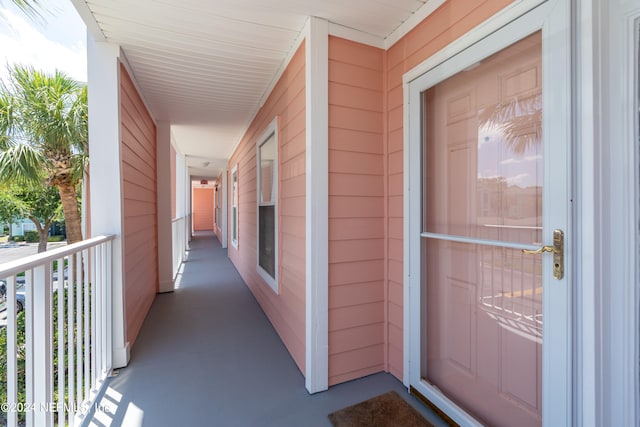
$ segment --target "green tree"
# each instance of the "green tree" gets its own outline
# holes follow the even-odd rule
[[[19,219],[27,218],[33,222],[36,227],[39,239],[38,253],[43,252],[47,250],[48,237],[48,231],[54,221],[62,219],[62,212],[60,198],[56,188],[44,186],[23,186],[13,185],[4,188],[0,200],[4,205],[0,210],[0,217],[4,221],[9,222],[13,222]]]
[[[10,67],[8,80],[0,85],[0,182],[37,186],[44,180],[45,186],[56,187],[61,199],[67,233],[67,243],[74,243],[82,240],[80,213],[77,194],[87,159],[88,133],[87,89],[60,71],[48,75],[29,66],[15,65]]]
[[[9,229],[9,239],[12,239],[12,230],[11,225],[25,216],[23,214],[24,210],[20,202],[9,190],[10,188],[0,187],[0,225],[7,224]]]
[[[48,236],[49,229],[55,220],[60,220],[62,216],[61,202],[59,194],[56,188],[44,186],[29,186],[23,187],[14,186],[12,191],[14,196],[21,204],[23,208],[23,215],[34,223],[39,236],[38,254],[47,250]]]

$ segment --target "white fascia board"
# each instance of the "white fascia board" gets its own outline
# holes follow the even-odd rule
[[[86,25],[88,34],[96,41],[101,42],[107,41],[105,36],[95,18],[86,1],[84,0],[71,0],[71,2],[81,18]]]
[[[364,32],[348,27],[336,23],[330,22],[329,25],[329,34],[338,37],[348,40],[374,47],[381,49],[385,49],[385,39],[369,33]]]
[[[306,41],[306,195],[306,234],[305,238],[306,252],[306,319],[305,384],[308,391],[312,393],[328,390],[328,45],[329,25],[327,21],[312,16],[305,27]]]
[[[428,0],[415,12],[405,21],[389,35],[385,38],[384,45],[384,49],[389,49],[430,15],[446,2],[446,0]]]

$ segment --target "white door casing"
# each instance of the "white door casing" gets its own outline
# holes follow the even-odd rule
[[[577,98],[578,114],[577,127],[579,146],[576,158],[579,171],[576,188],[580,204],[577,216],[581,232],[577,255],[578,288],[576,358],[578,376],[576,413],[581,417],[574,421],[582,425],[640,425],[640,292],[638,271],[639,207],[638,105],[640,16],[640,3],[636,0],[583,0],[578,3],[578,32],[576,37],[578,50],[577,72],[579,80]]]

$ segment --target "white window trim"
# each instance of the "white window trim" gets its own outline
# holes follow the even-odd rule
[[[236,250],[238,249],[239,233],[239,206],[234,204],[234,194],[237,189],[235,191],[233,186],[234,182],[234,174],[236,177],[236,181],[239,185],[238,172],[238,166],[237,162],[231,171],[231,178],[230,182],[231,190],[231,207],[232,213],[231,217],[233,222],[233,209],[237,210],[236,211],[236,223],[232,223],[231,232],[231,241],[232,245]],[[239,193],[238,195],[238,201],[239,199]]]
[[[256,190],[256,271],[275,293],[279,294],[278,272],[279,270],[279,259],[278,255],[279,251],[278,226],[279,184],[278,172],[279,166],[279,134],[278,130],[279,116],[276,116],[267,127],[256,141],[256,181],[257,185]],[[259,207],[261,206],[260,197],[261,179],[262,181],[260,148],[272,135],[275,140],[275,159],[273,171],[273,191],[274,199],[273,203],[274,209],[274,242],[275,272],[273,277],[259,264],[260,250],[258,239],[260,235]]]

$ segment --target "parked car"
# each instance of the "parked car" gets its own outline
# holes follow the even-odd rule
[[[16,293],[16,309],[18,313],[24,310],[25,304],[26,299],[24,291],[18,290]],[[2,299],[6,299],[6,280],[0,280],[0,296]]]

